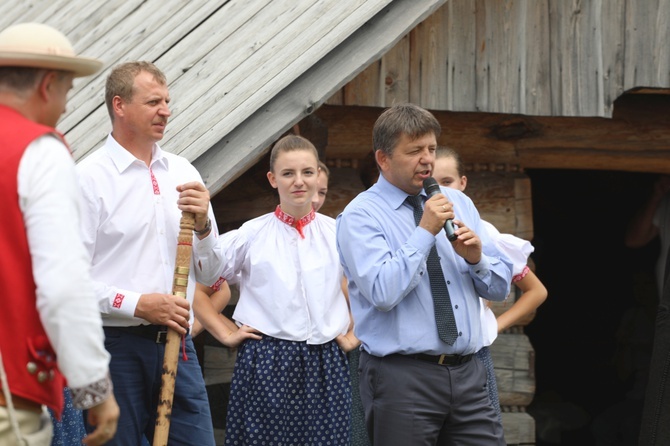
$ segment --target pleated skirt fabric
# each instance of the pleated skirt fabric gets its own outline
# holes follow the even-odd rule
[[[288,341],[265,336],[260,341],[248,340],[239,348],[232,378],[226,423],[225,446],[273,445],[296,446],[302,445],[345,446],[350,443],[351,384],[347,356],[334,341],[319,345],[309,345],[304,342]]]

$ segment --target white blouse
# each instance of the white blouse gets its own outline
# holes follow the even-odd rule
[[[511,260],[513,264],[513,282],[519,281],[527,274],[528,270],[527,263],[529,255],[535,250],[532,244],[528,241],[509,234],[501,234],[490,222],[482,221],[491,239],[495,242],[499,249],[505,253]],[[482,329],[485,346],[491,345],[497,337],[498,331],[498,325],[495,315],[488,305],[486,300],[480,298],[480,314],[482,322]]]
[[[239,228],[221,235],[218,245],[218,254],[222,257],[223,265],[221,277],[233,282],[239,282],[240,296],[232,318],[239,324],[246,324],[272,337],[294,341],[305,341],[309,344],[323,344],[348,331],[349,315],[346,299],[342,290],[343,270],[337,253],[335,239],[335,220],[330,217],[313,212],[297,222],[278,208],[276,211],[248,221]]]

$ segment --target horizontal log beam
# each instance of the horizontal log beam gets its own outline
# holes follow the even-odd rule
[[[518,164],[523,169],[534,168],[600,170],[670,173],[670,128],[667,124],[667,113],[650,113],[645,109],[645,121],[629,119],[636,114],[631,110],[619,113],[628,119],[548,117],[441,111],[432,111],[442,125],[443,133],[438,139],[439,144],[448,145],[458,150],[466,163],[483,163]],[[375,107],[345,107],[324,105],[315,112],[328,128],[328,144],[325,155],[330,159],[363,158],[372,147],[372,128],[382,109]]]

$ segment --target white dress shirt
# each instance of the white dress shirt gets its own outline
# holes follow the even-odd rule
[[[80,192],[76,180],[75,163],[67,147],[53,135],[45,135],[32,142],[27,148],[19,164],[17,179],[20,208],[23,214],[32,261],[33,274],[36,287],[37,306],[43,326],[57,355],[59,368],[67,380],[69,387],[76,389],[101,381],[107,377],[110,355],[104,348],[104,336],[100,316],[95,303],[88,256],[80,237],[80,211],[79,206]]]
[[[119,145],[110,134],[102,147],[77,164],[77,170],[83,194],[82,236],[92,262],[92,276],[95,282],[95,291],[104,326],[130,326],[146,323],[145,319],[133,317],[141,294],[156,293],[172,294],[181,212],[176,204],[179,196],[176,186],[193,181],[203,182],[199,173],[185,158],[163,151],[155,143],[150,167]],[[206,283],[215,283],[217,271],[204,262],[199,266],[197,250],[211,250],[219,232],[210,206],[211,232],[201,241],[194,235],[193,246],[186,297],[192,305],[196,280]],[[193,323],[193,311],[189,320]]]
[[[308,344],[323,344],[348,331],[349,322],[348,306],[341,286],[344,275],[335,246],[335,220],[318,212],[314,219],[302,228],[304,240],[296,228],[284,222],[272,212],[246,222],[240,228],[221,235],[217,251],[223,262],[222,277],[228,280],[239,280],[240,295],[233,317],[236,322],[248,325],[272,337],[293,341],[304,341]]]

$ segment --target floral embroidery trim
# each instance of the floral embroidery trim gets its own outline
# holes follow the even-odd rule
[[[219,278],[210,288],[215,291],[219,291],[222,285],[226,280],[225,278],[221,277],[219,277]]]
[[[522,272],[516,275],[512,278],[512,283],[517,282],[521,280],[527,275],[529,271],[529,267],[526,265],[522,271]]]
[[[275,210],[274,215],[287,225],[295,227],[301,237],[304,238],[303,228],[308,224],[315,219],[316,212],[312,208],[309,213],[300,219],[297,219],[287,214],[282,211],[280,205],[278,205]]]
[[[78,409],[89,409],[94,406],[98,405],[105,400],[112,394],[113,388],[111,378],[109,375],[102,379],[85,387],[76,389],[70,388],[74,407]]]

